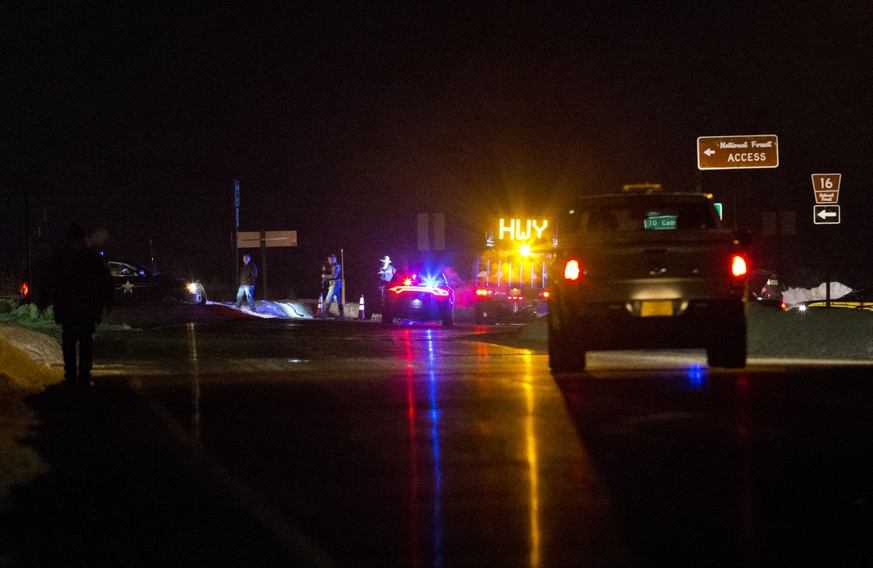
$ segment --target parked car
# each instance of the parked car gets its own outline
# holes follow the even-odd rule
[[[182,303],[205,304],[207,300],[205,289],[199,281],[188,280],[161,273],[155,273],[143,266],[132,261],[111,259],[106,262],[116,287],[115,298],[116,305],[126,305],[142,303],[170,304],[175,303]]]
[[[580,372],[586,367],[585,353],[590,350],[666,348],[706,348],[708,364],[715,367],[744,367],[747,358],[746,327],[747,265],[743,250],[744,239],[721,227],[710,195],[695,193],[630,192],[583,198],[577,203],[549,274],[548,348],[550,368],[555,372]]]
[[[440,321],[443,326],[452,326],[454,322],[454,289],[450,286],[444,273],[438,272],[434,274],[424,273],[403,273],[398,272],[389,285],[385,295],[385,299],[382,309],[382,322],[388,325],[396,319],[400,319],[416,321]]]
[[[873,288],[866,288],[858,290],[854,290],[836,299],[831,299],[829,303],[824,299],[812,300],[789,306],[783,306],[783,309],[788,311],[792,310],[805,311],[809,309],[830,307],[831,308],[852,309],[869,310],[873,311]]]

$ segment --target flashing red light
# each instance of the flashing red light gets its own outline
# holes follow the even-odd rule
[[[394,286],[388,290],[398,295],[405,292],[422,292],[431,293],[435,296],[447,297],[450,294],[448,288],[414,285],[400,285],[398,286]]]
[[[550,294],[548,290],[543,290],[542,293],[542,298],[544,299],[548,299],[550,296]]]
[[[746,276],[747,272],[747,265],[746,261],[742,256],[738,255],[733,255],[731,262],[731,272],[733,276],[737,278]]]
[[[563,272],[564,279],[571,282],[577,282],[581,277],[582,273],[582,269],[579,260],[575,259],[569,259],[565,264]]]
[[[491,290],[483,288],[477,288],[475,293],[479,296],[487,296],[492,294]]]
[[[22,297],[27,298],[29,295],[29,286],[27,282],[23,282],[21,285],[21,289],[20,287]]]

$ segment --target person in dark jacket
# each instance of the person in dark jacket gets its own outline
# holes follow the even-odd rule
[[[114,295],[114,285],[111,275],[100,254],[86,245],[86,232],[76,223],[69,226],[67,246],[52,256],[45,279],[47,296],[53,305],[55,321],[62,325],[62,348],[64,363],[64,385],[68,387],[89,388],[93,386],[91,374],[93,359],[93,336],[97,323],[101,322],[103,310],[112,310]]]
[[[243,265],[240,269],[239,280],[239,286],[236,299],[236,307],[241,309],[242,301],[245,296],[250,306],[252,312],[257,312],[254,297],[254,291],[255,285],[258,275],[258,270],[255,264],[251,260],[251,256],[247,254],[243,256]]]

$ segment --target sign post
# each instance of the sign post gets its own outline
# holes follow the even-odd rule
[[[731,136],[703,136],[697,138],[697,151],[698,169],[702,170],[719,169],[742,169],[775,168],[779,166],[778,135],[733,135]]]
[[[811,175],[816,204],[814,208],[814,224],[818,225],[829,224],[839,224],[841,219],[840,208],[838,204],[841,174],[837,173]],[[829,259],[826,281],[826,307],[830,307],[830,293],[831,267]]]
[[[267,296],[267,281],[266,248],[271,247],[297,247],[297,230],[281,231],[268,231],[262,230],[258,231],[237,232],[237,249],[254,248],[259,248],[261,252],[261,265],[263,296],[265,300]]]
[[[231,238],[233,242],[235,234],[238,238],[239,233],[240,193],[240,183],[238,178],[233,178],[234,196],[234,203],[235,219],[234,232]],[[234,273],[232,282],[236,285],[238,284],[237,280],[239,272],[239,257],[234,250]],[[232,243],[232,248],[239,248],[238,243]]]
[[[839,198],[839,191],[841,178],[841,174],[836,173],[830,174],[812,174],[812,181],[816,204],[814,207],[814,224],[839,224],[841,219],[840,212],[840,207],[837,203]]]

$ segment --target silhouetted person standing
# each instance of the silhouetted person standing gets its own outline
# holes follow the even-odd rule
[[[54,307],[54,320],[62,326],[62,348],[64,363],[64,385],[68,387],[88,388],[93,386],[91,374],[93,359],[93,336],[96,326],[101,321],[103,309],[111,310],[114,297],[114,284],[100,254],[86,245],[85,231],[78,225],[74,223],[69,226],[67,246],[53,255],[46,276],[46,290]]]

